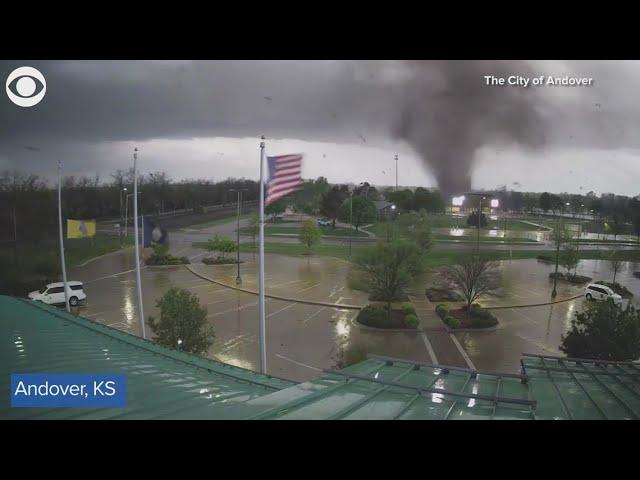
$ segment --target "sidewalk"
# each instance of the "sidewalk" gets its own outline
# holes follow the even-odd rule
[[[436,364],[461,367],[466,368],[474,368],[469,359],[465,359],[466,351],[464,355],[460,352],[461,347],[453,335],[444,324],[435,311],[434,305],[429,301],[424,293],[414,291],[409,293],[409,298],[415,307],[426,348],[429,352],[432,362]]]

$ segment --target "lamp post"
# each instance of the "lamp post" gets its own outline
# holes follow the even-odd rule
[[[120,247],[122,247],[123,239],[123,201],[122,199],[123,195],[123,191],[126,196],[127,189],[128,188],[124,187],[120,190],[119,194],[120,212],[119,224],[120,223],[119,233],[120,243]]]
[[[134,192],[126,195],[125,204],[125,237],[127,236],[128,230],[127,232],[128,224],[128,203],[129,197],[130,197],[134,196]],[[137,192],[137,195],[141,195],[142,192]],[[125,189],[125,193],[126,191],[126,187]]]
[[[479,241],[481,224],[482,206],[482,200],[493,197],[489,194],[469,192],[465,195],[475,196],[479,197],[479,201],[477,213],[477,233],[476,250],[476,254],[479,254]]]
[[[564,223],[563,221],[564,217],[564,207],[571,205],[568,202],[561,205],[561,212],[560,219],[556,223],[556,250],[555,265],[554,280],[553,289],[551,295],[554,299],[557,295],[557,281],[559,258],[559,254],[561,241],[560,232],[563,227]],[[557,224],[560,223],[560,225]]]
[[[353,207],[352,203],[353,199],[353,190],[350,190],[350,221],[349,242],[349,258],[351,258],[352,250],[352,237],[353,225],[352,221]]]
[[[454,197],[452,199],[452,204],[451,211],[454,206],[460,207],[459,208],[459,212],[465,200],[465,196],[463,195],[464,196]],[[456,231],[459,227],[458,222],[459,216],[456,216]]]
[[[240,273],[240,218],[241,212],[242,192],[247,191],[247,189],[231,189],[228,191],[237,193],[237,271],[236,284],[241,285],[242,281]]]
[[[395,158],[395,191],[399,190],[398,189],[398,156],[396,153]]]

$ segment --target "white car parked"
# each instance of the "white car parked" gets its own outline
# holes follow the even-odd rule
[[[605,300],[612,299],[615,305],[620,305],[622,301],[622,297],[618,294],[614,293],[612,289],[604,285],[598,284],[589,284],[585,289],[585,296],[587,300]]]
[[[33,291],[28,294],[29,299],[51,305],[65,304],[64,286],[63,281],[46,285],[38,291]],[[86,300],[86,295],[84,291],[82,282],[76,281],[67,281],[67,290],[70,306],[76,306],[82,301]]]

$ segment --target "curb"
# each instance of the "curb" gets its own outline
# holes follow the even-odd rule
[[[583,296],[583,294],[578,294],[567,298],[550,302],[546,302],[533,304],[517,305],[505,306],[485,307],[481,307],[487,310],[493,310],[513,308],[521,308],[543,306],[566,302],[569,301],[574,300]]]
[[[94,257],[88,260],[83,263],[76,266],[76,268],[80,268],[85,266],[94,261],[113,254],[118,253],[129,250],[135,248],[132,246],[130,247],[124,247],[114,251]]]
[[[265,293],[265,297],[268,298],[296,303],[328,307],[332,308],[356,310],[361,310],[364,306],[357,305],[337,304],[326,302],[322,302],[307,300],[296,299]],[[203,279],[230,289],[254,295],[258,295],[258,292],[234,286],[215,280],[205,275],[195,271],[188,265],[184,265],[185,268],[193,274]]]

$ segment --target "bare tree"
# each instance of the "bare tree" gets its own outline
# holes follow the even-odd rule
[[[467,302],[468,311],[470,311],[472,303],[486,293],[498,287],[497,276],[497,268],[495,263],[487,259],[477,255],[472,255],[464,258],[457,264],[453,266],[445,268],[443,272],[445,278],[451,282],[462,294]]]
[[[612,250],[607,256],[607,260],[609,265],[613,272],[613,283],[615,283],[617,274],[622,265],[621,255],[618,250]]]

